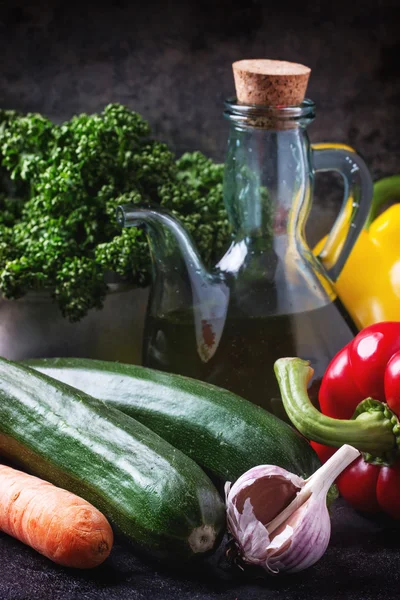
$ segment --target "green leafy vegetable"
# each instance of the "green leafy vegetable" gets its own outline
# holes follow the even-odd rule
[[[209,264],[220,255],[229,237],[229,229],[222,197],[223,166],[215,163],[198,152],[184,154],[178,161],[165,144],[151,139],[149,125],[140,115],[119,104],[109,104],[100,114],[76,116],[59,126],[39,114],[21,115],[14,111],[0,110],[0,293],[7,298],[19,298],[31,290],[50,289],[64,316],[73,321],[79,320],[92,308],[101,308],[107,291],[107,277],[110,272],[116,274],[126,282],[142,286],[149,283],[149,252],[143,231],[132,229],[120,231],[115,218],[116,206],[123,203],[162,205],[181,219],[194,238],[205,262]]]

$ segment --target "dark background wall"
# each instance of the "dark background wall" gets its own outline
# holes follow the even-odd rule
[[[233,93],[232,62],[241,58],[264,57],[302,62],[312,68],[308,94],[317,104],[317,119],[310,129],[311,141],[342,141],[355,146],[365,157],[375,178],[400,172],[400,85],[398,57],[400,48],[398,0],[321,2],[305,0],[300,2],[249,0],[236,4],[227,0],[148,1],[100,0],[96,2],[67,2],[59,0],[0,0],[0,107],[42,112],[58,121],[68,118],[74,113],[97,111],[110,101],[121,102],[142,113],[151,123],[155,134],[170,144],[179,154],[186,150],[200,149],[216,159],[223,160],[227,129],[222,117],[222,100]],[[317,195],[327,221],[332,218],[336,204],[326,184]]]

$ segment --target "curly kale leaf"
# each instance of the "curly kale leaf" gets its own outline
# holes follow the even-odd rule
[[[149,283],[149,276],[150,258],[146,239],[142,230],[131,228],[123,230],[121,234],[117,235],[110,241],[97,246],[95,255],[97,263],[106,271],[110,271],[116,273],[122,277],[131,278],[138,284],[142,286]]]
[[[223,166],[215,164],[199,152],[185,154],[178,161],[165,144],[151,139],[149,125],[140,115],[121,105],[111,103],[100,113],[92,115],[81,114],[58,126],[39,114],[21,115],[12,111],[0,111],[0,292],[8,298],[18,298],[31,290],[50,289],[63,314],[73,321],[79,320],[92,308],[100,308],[107,290],[105,276],[111,271],[134,285],[149,284],[150,260],[146,238],[142,230],[130,229],[121,231],[116,223],[115,210],[119,204],[161,205],[172,211],[192,234],[205,261],[209,264],[221,255],[229,237],[229,229],[222,198]]]
[[[98,264],[90,258],[76,256],[66,260],[57,274],[55,281],[55,287],[54,296],[57,301],[63,315],[66,316],[73,322],[79,321],[91,308],[101,309],[107,290],[107,286],[104,280],[104,273]]]
[[[161,187],[159,191],[162,205],[178,217],[184,226],[191,234],[204,261],[209,265],[222,255],[230,236],[230,229],[225,208],[223,202],[223,165],[215,163],[199,152],[185,154],[176,162],[177,170],[176,180]]]
[[[0,225],[3,225],[11,227],[21,218],[21,216],[23,205],[23,200],[19,198],[8,197],[7,195],[0,193]]]
[[[82,187],[87,194],[96,194],[103,185],[112,184],[117,190],[124,191],[126,178],[128,171],[132,166],[132,159],[141,148],[144,141],[150,133],[149,125],[141,116],[125,107],[117,104],[110,104],[99,115],[88,115],[84,114],[73,117],[70,121],[55,129],[56,146],[51,157],[53,164],[58,165],[65,161],[70,162],[80,171]]]
[[[15,113],[14,117],[3,122],[3,126],[1,132],[1,141],[0,150],[2,157],[2,165],[8,172],[12,180],[18,180],[34,182],[41,172],[44,167],[47,163],[47,158],[51,149],[54,144],[54,125],[46,118],[38,114],[28,114],[22,117]]]

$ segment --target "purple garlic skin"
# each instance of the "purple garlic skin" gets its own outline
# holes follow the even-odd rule
[[[304,570],[317,562],[325,552],[329,543],[331,528],[330,518],[326,503],[326,495],[330,486],[339,473],[359,455],[359,451],[346,444],[315,473],[309,479],[305,480],[279,467],[268,465],[254,467],[241,476],[233,485],[227,483],[225,487],[228,529],[235,539],[242,560],[247,563],[260,566],[272,575],[281,572],[295,573]]]

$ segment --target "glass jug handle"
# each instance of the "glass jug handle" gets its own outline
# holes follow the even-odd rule
[[[344,198],[341,210],[335,222],[324,246],[318,257],[321,258],[326,248],[339,247],[339,251],[333,266],[325,270],[333,281],[337,280],[352,249],[369,215],[373,192],[373,182],[368,167],[362,158],[350,146],[339,144],[322,143],[312,145],[312,163],[314,172],[329,171],[337,171],[342,175],[344,182]],[[341,240],[344,221],[348,228],[345,239]],[[350,213],[347,220],[347,213]]]

